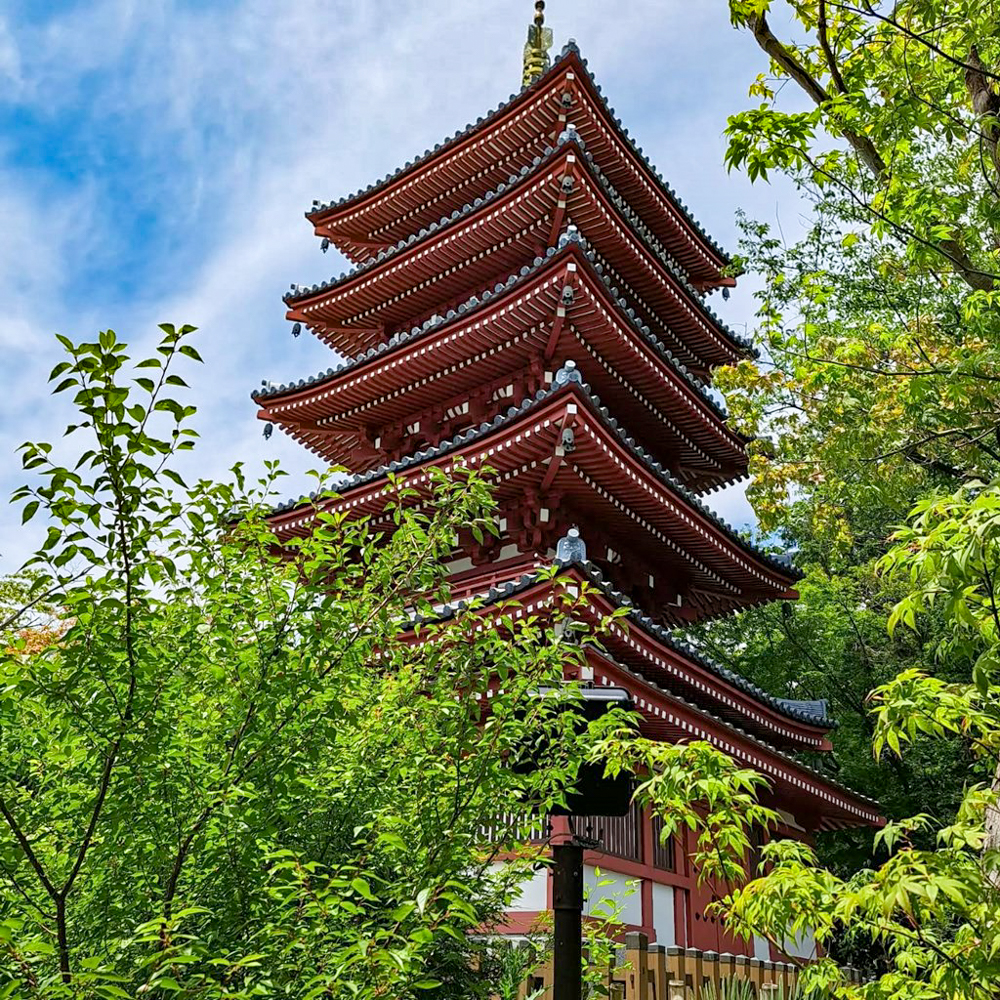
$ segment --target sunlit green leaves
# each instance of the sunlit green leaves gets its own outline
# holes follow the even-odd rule
[[[534,697],[539,688],[559,692],[563,670],[593,639],[574,618],[588,588],[555,591],[551,611],[528,614],[515,601],[440,618],[456,537],[481,540],[498,531],[488,469],[434,470],[429,492],[393,476],[387,498],[394,529],[330,509],[336,498],[329,473],[317,473],[296,537],[279,540],[268,520],[282,472],[271,462],[257,479],[238,465],[227,482],[186,481],[171,464],[194,441],[193,408],[173,396],[185,387],[174,367],[198,360],[188,328],[165,327],[155,358],[132,364],[125,345],[110,331],[82,345],[61,339],[69,356],[53,377],[74,380],[77,432],[88,435],[73,469],[59,465],[49,444],[26,444],[21,452],[32,479],[15,494],[27,520],[46,517],[47,535],[25,574],[0,584],[5,620],[0,666],[0,801],[0,990],[25,997],[413,997],[441,992],[486,997],[491,985],[471,964],[469,934],[495,921],[539,859],[541,847],[529,839],[551,807],[562,803],[599,732],[582,731],[566,708],[579,695],[569,688],[548,700]],[[526,774],[508,765],[527,745],[537,749],[536,769]]]
[[[886,774],[894,808],[913,801],[923,812],[880,833],[875,846],[891,855],[851,878],[837,879],[806,854],[773,853],[771,874],[737,893],[731,920],[746,931],[753,925],[776,941],[808,911],[822,940],[885,950],[882,978],[863,988],[850,987],[829,962],[810,969],[803,982],[852,997],[992,997],[999,981],[995,850],[986,834],[998,748],[997,522],[999,338],[997,286],[1000,275],[1000,176],[992,157],[992,123],[970,101],[969,60],[976,45],[995,93],[1000,53],[996,4],[978,0],[906,0],[896,4],[730,3],[732,22],[753,33],[770,60],[769,73],[751,80],[751,94],[763,103],[730,119],[728,163],[757,180],[779,170],[794,180],[812,210],[805,237],[791,243],[766,225],[745,222],[744,266],[762,278],[758,317],[765,355],[720,374],[736,419],[758,436],[751,455],[754,500],[764,529],[783,529],[810,568],[801,610],[754,612],[732,627],[761,671],[792,679],[782,664],[792,657],[804,688],[826,693],[877,751],[868,772]],[[857,731],[846,746],[851,759],[862,751]],[[853,758],[849,770],[866,773]]]

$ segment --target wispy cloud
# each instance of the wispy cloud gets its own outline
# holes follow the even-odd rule
[[[16,92],[22,84],[20,52],[4,18],[0,17],[0,84],[7,88],[13,88]]]
[[[193,374],[193,395],[202,412],[198,472],[219,475],[233,460],[278,457],[293,471],[308,466],[308,457],[278,434],[265,444],[248,393],[263,378],[289,380],[329,366],[331,356],[309,337],[290,339],[280,297],[291,281],[315,281],[343,268],[333,254],[323,257],[301,214],[314,198],[331,198],[367,185],[506,99],[519,82],[520,50],[532,4],[507,0],[396,0],[391,4],[338,0],[93,0],[47,16],[34,6],[0,20],[0,260],[0,345],[11,362],[0,371],[0,449],[28,437],[57,438],[64,412],[44,394],[44,376],[60,355],[52,331],[85,336],[111,325],[143,351],[161,320],[199,325],[207,368]],[[736,206],[773,216],[774,193],[726,176],[721,162],[725,116],[743,104],[746,82],[761,64],[753,45],[729,29],[724,3],[636,0],[610,8],[601,0],[550,0],[547,13],[560,41],[575,35],[621,116],[703,222],[722,242],[733,242]],[[723,514],[740,524],[750,516],[741,492],[723,498]],[[748,322],[753,311],[745,293],[726,309],[734,326]],[[8,532],[3,554],[8,565],[25,553],[26,538]],[[21,477],[7,473],[0,488],[14,487]]]

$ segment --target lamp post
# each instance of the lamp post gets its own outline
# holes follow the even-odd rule
[[[584,898],[583,845],[575,836],[571,841],[553,847],[553,892],[554,930],[553,979],[553,1000],[580,1000],[582,993],[582,915]]]
[[[553,1000],[582,1000],[582,920],[584,897],[584,848],[592,845],[573,832],[568,840],[553,846],[552,880],[554,921]],[[579,770],[574,791],[567,796],[567,807],[554,810],[554,814],[572,817],[585,815],[626,816],[631,807],[632,777],[623,774],[615,778],[605,778],[602,764],[584,764]],[[580,691],[583,701],[569,706],[586,722],[595,721],[613,708],[632,710],[633,703],[628,692],[621,688],[584,688]]]

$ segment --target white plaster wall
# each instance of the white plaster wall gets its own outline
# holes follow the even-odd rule
[[[656,943],[667,947],[676,945],[676,937],[674,899],[674,891],[673,887],[652,882],[652,904],[653,908],[652,921],[656,936]]]
[[[619,918],[620,922],[642,925],[641,880],[601,868],[599,877],[594,866],[584,865],[585,885],[585,912],[590,915],[607,917],[613,913],[617,907],[621,907]],[[606,900],[606,905],[601,904]]]
[[[531,879],[523,883],[519,894],[512,902],[507,912],[528,912],[543,911],[547,909],[547,886],[548,872],[546,868],[539,871],[534,872]],[[494,871],[501,871],[504,867],[503,863],[496,863],[491,866]]]

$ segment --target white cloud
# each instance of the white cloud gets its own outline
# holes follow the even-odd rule
[[[0,83],[17,91],[22,86],[21,63],[20,52],[12,34],[9,29],[5,19],[0,18]]]

